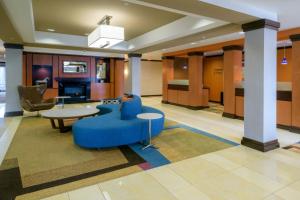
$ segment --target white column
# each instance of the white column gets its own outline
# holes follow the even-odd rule
[[[19,102],[18,88],[18,85],[22,85],[22,66],[23,58],[22,60],[23,50],[23,46],[18,44],[11,44],[5,43],[4,45],[5,49],[6,71],[6,97],[5,116],[13,116],[22,115],[23,112]]]
[[[261,20],[243,25],[243,29],[245,32],[245,111],[244,118],[245,120],[244,135],[242,142],[243,145],[265,152],[279,147],[276,130],[276,85],[277,37],[277,31],[280,25],[278,22],[266,20]]]
[[[128,54],[128,59],[127,76],[125,79],[125,93],[132,94],[134,94],[140,96],[141,92],[141,75],[140,77],[141,69],[141,54],[135,54],[131,53],[133,54]]]

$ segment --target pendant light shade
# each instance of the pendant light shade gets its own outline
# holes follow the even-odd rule
[[[284,56],[281,62],[282,65],[287,65],[288,63],[286,56],[285,58]]]
[[[121,42],[124,41],[124,28],[122,27],[107,25],[99,25],[92,33],[88,35],[88,45],[89,47],[100,48],[108,48]]]
[[[111,26],[110,23],[112,16],[105,15],[101,21],[99,22],[97,27],[93,32],[88,35],[88,45],[89,47],[98,48],[108,48],[113,46],[123,41],[124,41],[124,27],[115,26]]]
[[[284,54],[283,58],[281,62],[282,65],[287,65],[288,63],[286,56],[286,48],[284,45]]]

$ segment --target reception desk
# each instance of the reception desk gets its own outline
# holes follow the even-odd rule
[[[190,99],[193,98],[194,98],[190,92],[189,89],[189,84],[188,80],[173,80],[168,83],[167,102],[168,103],[180,106],[183,106],[192,109],[200,109],[204,107],[195,107],[190,106]],[[202,96],[202,102],[206,105],[205,107],[208,107],[208,101],[209,97],[208,93],[208,89],[203,89]]]
[[[277,124],[279,128],[289,129],[292,125],[292,94],[291,87],[289,83],[278,83],[277,86]],[[235,89],[235,99],[236,103],[235,108],[235,114],[237,118],[243,119],[244,117],[244,87],[240,87]]]

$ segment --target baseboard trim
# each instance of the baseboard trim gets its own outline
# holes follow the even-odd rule
[[[222,116],[228,118],[235,119],[237,116],[234,114],[223,112]]]
[[[291,131],[292,127],[287,125],[285,125],[277,124],[277,128]],[[300,127],[299,130],[300,132]],[[298,133],[300,133],[299,131]]]
[[[243,136],[241,143],[243,145],[248,147],[262,152],[267,152],[276,149],[280,147],[279,143],[277,139],[275,140],[264,143],[257,141],[244,137]]]
[[[186,107],[192,110],[202,110],[206,108],[209,108],[209,106],[188,106]]]
[[[160,94],[156,94],[158,95],[141,95],[141,97],[161,97],[163,95]]]
[[[300,133],[300,127],[291,126],[289,130],[290,130],[290,132],[296,133]]]
[[[21,111],[14,111],[12,112],[5,112],[4,117],[12,117],[19,116],[23,116],[23,113],[25,112]]]
[[[194,106],[184,105],[173,103],[166,101],[162,100],[163,105],[164,104],[168,104],[172,105],[186,108],[192,110],[201,110],[207,108],[209,108],[209,106]]]

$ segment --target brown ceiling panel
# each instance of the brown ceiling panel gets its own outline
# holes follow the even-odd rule
[[[91,32],[96,28],[97,24],[105,15],[112,15],[111,25],[122,26],[125,28],[125,38],[128,40],[166,24],[170,23],[180,18],[184,17],[183,15],[138,5],[129,3],[119,0],[33,0],[33,8],[36,30],[41,31],[47,31],[47,29],[54,29],[59,33],[79,35],[84,35]]]
[[[194,14],[213,18],[233,23],[242,24],[248,22],[253,21],[257,19],[256,17],[251,16],[238,12],[220,7],[210,4],[202,2],[198,0],[138,0],[144,2],[158,5],[169,8],[186,12]]]

